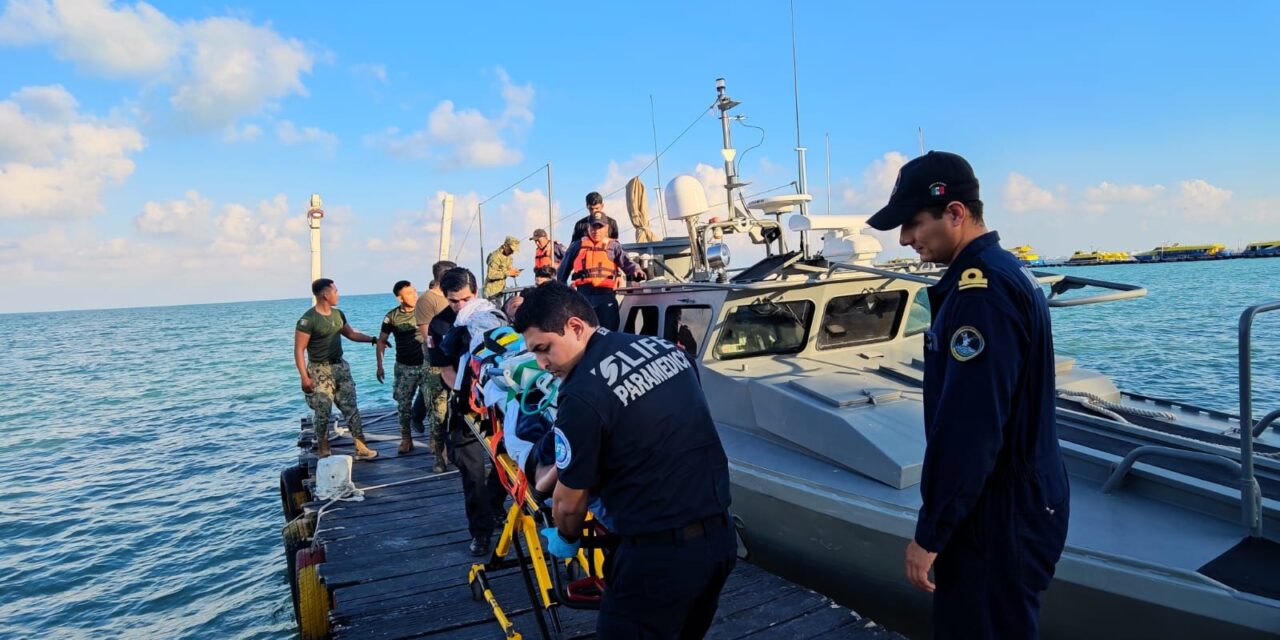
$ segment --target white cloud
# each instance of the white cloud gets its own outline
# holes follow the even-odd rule
[[[195,190],[186,191],[185,200],[175,200],[165,203],[149,201],[144,204],[143,209],[134,220],[136,226],[141,233],[153,235],[193,235],[206,232],[203,223],[207,221],[212,205],[210,201],[204,198]]]
[[[1061,188],[1057,194],[1038,186],[1028,178],[1016,172],[1011,172],[1002,192],[1005,207],[1010,211],[1018,213],[1037,211],[1047,211],[1060,210],[1066,207],[1065,195]]]
[[[385,64],[375,64],[363,63],[349,66],[349,71],[354,75],[358,77],[371,79],[383,84],[389,84],[387,70]]]
[[[430,158],[446,169],[501,167],[519,163],[523,158],[522,152],[513,146],[511,138],[520,138],[532,123],[534,117],[531,108],[534,92],[532,85],[514,85],[506,72],[499,68],[496,72],[500,80],[504,107],[500,114],[489,117],[476,108],[457,108],[452,100],[441,100],[429,115],[424,129],[404,133],[397,127],[389,127],[380,132],[365,137],[366,145],[383,150],[393,156],[408,158]]]
[[[1192,220],[1206,221],[1224,219],[1227,214],[1227,206],[1233,195],[1232,191],[1215,186],[1202,179],[1179,181],[1179,191],[1173,204],[1174,208],[1182,212],[1185,217]]]
[[[1115,205],[1138,205],[1149,204],[1155,201],[1165,193],[1166,189],[1163,185],[1158,184],[1149,186],[1134,184],[1123,185],[1104,181],[1094,186],[1089,186],[1084,189],[1084,208],[1089,211],[1098,212],[1104,212],[1109,210]]]
[[[278,140],[287,145],[296,145],[310,143],[315,143],[329,151],[333,150],[338,144],[338,137],[334,134],[315,127],[297,127],[291,121],[285,120],[278,123],[275,132]]]
[[[187,114],[194,122],[212,127],[222,126],[243,114],[257,113],[272,102],[292,94],[307,95],[301,76],[312,70],[313,58],[297,39],[285,39],[271,29],[228,18],[210,18],[187,25],[188,45],[192,50],[187,77],[176,86],[170,101],[178,110]]]
[[[0,19],[0,45],[19,46],[52,45],[56,55],[105,76],[134,78],[147,83],[172,86],[169,102],[188,123],[203,129],[221,129],[244,115],[257,113],[286,96],[308,94],[301,77],[311,72],[316,57],[296,39],[283,37],[268,26],[257,26],[240,19],[216,17],[177,23],[144,1],[131,5],[98,0],[17,0],[9,4]]]
[[[225,127],[222,139],[223,142],[230,143],[254,142],[262,135],[262,128],[253,124],[247,124],[242,127],[237,127],[234,123]]]
[[[86,217],[102,211],[101,192],[106,185],[121,182],[133,173],[135,166],[129,156],[145,147],[145,138],[134,128],[106,124],[94,117],[80,113],[75,98],[60,85],[40,87],[26,87],[12,94],[8,100],[0,101],[0,195],[0,218],[63,218]]]
[[[889,151],[870,163],[862,172],[860,184],[854,185],[846,181],[840,188],[839,204],[855,212],[873,212],[884,206],[887,202],[895,184],[899,170],[909,160],[898,151]]]
[[[117,7],[105,0],[14,0],[9,4],[0,20],[0,44],[19,46],[50,43],[59,57],[72,61],[92,71],[112,77],[131,77],[148,78],[168,73],[183,47],[182,28],[153,7],[143,2]]]

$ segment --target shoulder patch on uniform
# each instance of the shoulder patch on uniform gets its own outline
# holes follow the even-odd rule
[[[572,453],[570,443],[560,428],[553,428],[554,440],[554,446],[555,462],[558,469],[564,469],[569,465],[572,459]]]
[[[952,355],[957,361],[964,362],[972,359],[979,355],[985,348],[985,339],[977,329],[971,326],[962,326],[954,332],[950,341],[950,350]]]
[[[981,269],[977,268],[969,268],[962,272],[959,282],[958,290],[964,290],[974,288],[987,288],[988,282]]]
[[[308,326],[309,324],[309,319],[305,318],[300,319],[299,324],[301,326]]]

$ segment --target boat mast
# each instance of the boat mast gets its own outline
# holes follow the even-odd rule
[[[805,154],[807,150],[801,143],[800,112],[800,100],[799,102],[797,52],[795,33],[794,0],[790,4],[791,41],[792,47],[793,87],[795,110],[796,132],[796,147],[798,166],[798,173],[797,194],[807,194],[807,174]],[[808,231],[800,231],[801,254],[806,260],[809,256]],[[799,202],[799,213],[803,216],[808,216],[808,202]]]
[[[717,97],[716,106],[720,111],[720,116],[723,140],[722,155],[725,164],[726,182],[725,187],[727,195],[729,216],[734,217],[735,201],[736,190],[744,184],[739,183],[734,160],[736,155],[736,150],[732,146],[729,111],[742,103],[729,97],[726,92],[726,86],[724,78],[717,78],[716,83]]]
[[[442,218],[438,260],[448,260],[448,253],[450,241],[454,202],[454,195],[446,193],[443,197],[441,202],[442,206]]]

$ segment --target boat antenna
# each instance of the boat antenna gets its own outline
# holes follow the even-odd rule
[[[830,142],[829,131],[825,135],[826,165],[826,181],[827,203],[827,215],[831,214],[831,177]]]
[[[806,149],[801,145],[800,107],[798,83],[798,74],[797,51],[795,31],[795,23],[794,0],[790,1],[790,18],[793,76],[793,90],[795,109],[796,133],[796,148],[798,163],[798,178],[797,187],[799,195],[807,193],[807,176],[805,156]],[[800,238],[801,253],[804,258],[808,258],[808,233],[802,230]],[[808,204],[802,201],[799,205],[799,213],[804,216],[808,216]]]
[[[656,195],[656,201],[658,213],[662,223],[663,233],[664,239],[670,235],[667,226],[667,218],[665,214],[662,192],[663,185],[661,177],[660,162],[660,154],[658,148],[658,140],[656,132],[656,117],[653,97],[650,93],[649,98],[650,103],[651,127],[653,139],[655,156],[654,160],[657,182],[655,189]]]
[[[715,105],[720,111],[723,141],[722,154],[725,163],[726,181],[725,188],[727,193],[728,211],[732,218],[736,206],[735,193],[739,187],[744,186],[738,179],[735,160],[737,151],[732,144],[729,111],[741,104],[727,95],[725,82],[724,78],[716,78],[716,85],[717,97]]]
[[[920,155],[924,156],[925,152],[925,147],[924,140],[923,131],[922,127],[918,127],[918,142]]]

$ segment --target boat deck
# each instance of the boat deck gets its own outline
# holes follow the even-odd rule
[[[393,409],[364,413],[367,444],[380,452],[375,461],[354,463],[353,480],[358,488],[408,481],[395,486],[366,490],[362,502],[340,502],[326,509],[314,537],[324,546],[326,559],[318,571],[332,597],[331,626],[332,638],[505,638],[487,604],[473,600],[467,580],[468,569],[476,559],[469,555],[461,485],[455,472],[420,481],[412,480],[431,475],[433,457],[421,439],[412,454],[397,456],[399,436]],[[707,638],[902,638],[821,595],[740,561],[722,592],[717,616]],[[519,632],[528,638],[540,638],[538,623],[518,567],[488,573],[493,591]],[[593,638],[595,612],[559,608],[565,638]],[[350,439],[334,440],[333,453],[351,453]],[[303,447],[299,459],[314,471],[315,458]],[[311,421],[303,419],[301,444],[307,441]]]

